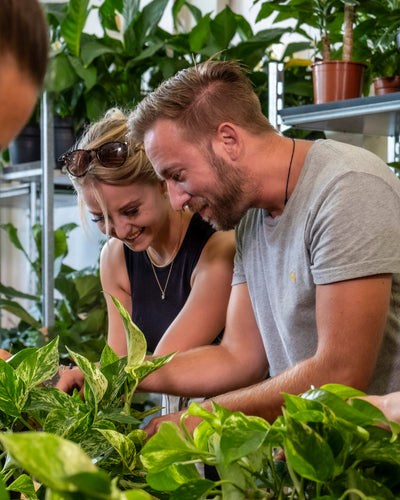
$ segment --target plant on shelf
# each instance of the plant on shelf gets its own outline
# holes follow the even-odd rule
[[[363,73],[367,56],[369,52],[364,36],[358,37],[357,27],[366,14],[365,2],[354,0],[264,0],[257,19],[262,19],[270,16],[277,11],[278,15],[274,18],[274,23],[290,19],[295,19],[295,25],[291,31],[303,37],[309,41],[309,49],[313,52],[315,61],[312,66],[314,83],[314,97],[316,103],[361,96],[363,85]],[[323,85],[321,78],[326,76],[328,84],[334,82],[334,87],[322,90]],[[353,44],[357,33],[357,43]],[[350,81],[346,81],[345,77],[351,77]],[[322,95],[320,95],[320,84]]]
[[[66,345],[93,360],[98,360],[98,354],[105,345],[107,333],[107,309],[101,286],[98,267],[89,267],[79,270],[74,269],[63,262],[68,253],[68,234],[78,226],[74,223],[64,225],[54,231],[54,263],[55,291],[57,295],[54,300],[55,326],[48,329],[43,323],[42,305],[42,225],[36,224],[32,229],[32,235],[36,248],[36,257],[32,258],[24,248],[18,236],[18,229],[10,223],[0,225],[0,229],[8,234],[9,240],[15,248],[24,254],[35,278],[36,289],[34,294],[23,293],[13,288],[0,283],[0,308],[14,315],[19,321],[16,326],[9,328],[0,328],[1,347],[14,353],[26,347],[39,346],[58,336],[60,340],[59,345],[61,357],[68,357]],[[21,301],[28,301],[32,306],[27,309],[21,305]]]
[[[367,5],[368,15],[359,28],[365,35],[368,45],[370,53],[368,60],[367,75],[368,83],[374,82],[375,89],[375,93],[378,94],[396,91],[400,91],[400,49],[396,39],[400,28],[400,0],[369,0]]]

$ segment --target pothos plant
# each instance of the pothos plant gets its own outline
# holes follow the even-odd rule
[[[143,418],[160,409],[156,406],[142,413],[135,410],[132,403],[138,384],[148,375],[171,359],[172,355],[151,359],[145,359],[147,347],[143,334],[132,322],[128,313],[117,300],[113,299],[122,317],[127,337],[128,355],[120,359],[106,344],[98,367],[82,355],[69,350],[70,356],[85,376],[83,401],[76,390],[70,395],[50,386],[46,382],[57,374],[59,367],[58,343],[57,338],[42,348],[28,348],[19,352],[8,363],[0,359],[0,419],[2,431],[8,431],[1,436],[2,442],[13,457],[16,449],[16,462],[3,455],[2,481],[9,490],[20,492],[32,500],[41,498],[46,486],[55,493],[53,498],[119,498],[111,495],[112,489],[141,489],[145,484],[145,475],[140,456],[146,433],[138,427]],[[36,492],[32,477],[23,472],[17,462],[43,484]],[[87,473],[94,473],[98,468],[102,470],[91,479]],[[82,491],[89,496],[82,497],[81,492],[73,496],[76,491]],[[113,486],[107,481],[108,475],[113,478]]]
[[[30,500],[46,499],[59,500],[205,500],[299,499],[332,500],[388,500],[400,498],[400,443],[398,439],[399,425],[388,421],[376,407],[358,397],[365,393],[340,385],[329,385],[312,389],[299,396],[286,394],[282,416],[271,424],[261,418],[230,411],[214,403],[212,412],[193,402],[181,419],[181,428],[171,422],[164,422],[157,433],[145,443],[146,434],[139,425],[144,415],[132,410],[131,402],[135,391],[141,380],[170,360],[173,355],[151,360],[146,359],[146,341],[121,304],[113,299],[121,315],[127,335],[128,356],[120,359],[107,345],[103,351],[99,367],[71,351],[71,356],[85,375],[84,402],[75,391],[72,396],[40,384],[57,372],[58,364],[56,340],[44,348],[21,351],[8,363],[0,361],[0,416],[4,432],[0,434],[0,441],[4,448],[3,480],[0,484],[0,499],[9,500],[8,491],[21,492]],[[221,478],[217,481],[202,478],[195,464],[213,465]],[[203,418],[192,436],[185,427],[185,420],[189,414]],[[276,450],[283,450],[285,460],[277,459]],[[35,488],[34,479],[41,485]]]

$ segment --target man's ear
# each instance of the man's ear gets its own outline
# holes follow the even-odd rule
[[[214,150],[218,154],[226,153],[232,162],[233,161],[237,160],[240,154],[241,144],[241,138],[236,126],[227,122],[225,122],[219,125],[215,138]]]

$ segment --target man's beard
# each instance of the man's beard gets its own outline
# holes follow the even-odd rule
[[[215,191],[211,194],[212,200],[208,198],[199,198],[204,201],[191,205],[192,210],[200,209],[204,204],[208,205],[212,213],[212,215],[209,221],[216,230],[228,230],[232,229],[236,226],[247,211],[250,206],[245,202],[248,198],[244,188],[248,183],[243,172],[216,155],[210,143],[207,149],[206,158],[216,174],[217,180],[217,188],[219,192]]]

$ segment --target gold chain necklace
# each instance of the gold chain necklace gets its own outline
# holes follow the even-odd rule
[[[148,250],[146,248],[146,253],[149,259],[153,272],[155,278],[158,286],[161,292],[161,300],[165,300],[166,291],[172,270],[175,258],[178,252],[181,238],[183,229],[182,212],[180,212],[180,230],[178,239],[177,244],[173,252],[173,258],[170,264],[169,270],[165,284],[163,289],[156,273],[156,267],[161,267],[154,263],[153,259],[152,259]]]

